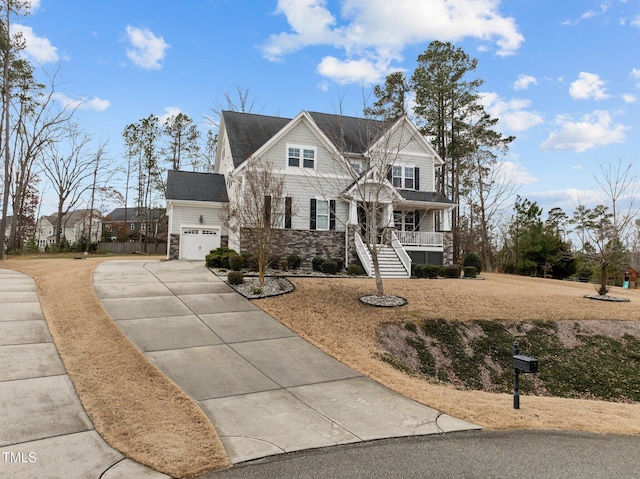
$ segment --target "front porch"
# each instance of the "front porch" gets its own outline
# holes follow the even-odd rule
[[[395,235],[397,236],[398,240],[402,246],[413,246],[431,248],[444,248],[444,233],[440,232],[409,231],[395,231]]]

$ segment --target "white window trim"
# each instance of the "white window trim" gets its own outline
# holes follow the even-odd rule
[[[285,228],[286,204],[286,197],[272,197],[271,200],[271,212],[274,216],[272,225],[274,228],[283,229]]]
[[[326,231],[330,230],[331,216],[330,205],[330,200],[322,198],[316,198],[316,230],[322,231]],[[320,204],[322,203],[326,204],[326,214],[320,215]],[[320,228],[320,217],[326,217],[326,228]]]
[[[307,146],[296,144],[286,144],[286,168],[291,169],[311,170],[315,170],[317,166],[318,157],[317,152],[318,148],[314,146]],[[293,148],[298,149],[300,153],[298,166],[289,166],[289,151]],[[304,159],[305,150],[309,151],[313,151],[313,167],[304,167],[305,157]]]
[[[395,179],[400,178],[400,185],[394,185],[394,187],[402,189],[408,189],[415,190],[415,171],[416,167],[413,165],[392,165],[392,176],[391,181],[393,185]],[[393,173],[394,168],[401,168],[401,176],[395,176]],[[413,184],[411,187],[407,187],[407,180],[412,180]],[[407,176],[407,170],[412,170],[412,176],[410,177]]]

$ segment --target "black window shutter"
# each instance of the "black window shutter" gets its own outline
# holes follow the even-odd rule
[[[392,166],[390,165],[388,166],[387,167],[387,179],[390,181],[388,182],[392,182]]]
[[[287,229],[291,229],[292,204],[292,198],[290,197],[286,197],[285,200],[285,228]]]
[[[264,199],[264,214],[265,226],[269,226],[270,225],[271,215],[271,196],[265,196]]]
[[[414,188],[415,190],[419,190],[420,186],[419,181],[420,180],[419,173],[419,169],[420,168],[416,167],[414,169]]]
[[[316,199],[311,198],[310,203],[310,229],[315,231],[316,227]]]
[[[420,212],[419,210],[415,210],[414,215],[414,231],[419,231],[420,216]]]
[[[330,230],[335,230],[336,224],[336,215],[335,217],[336,202],[335,200],[331,200],[329,201],[330,211],[330,217],[329,224]]]

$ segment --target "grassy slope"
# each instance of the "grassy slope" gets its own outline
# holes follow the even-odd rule
[[[339,279],[325,280],[308,278],[292,279],[297,291],[285,296],[254,301],[257,305],[330,354],[362,373],[413,399],[447,413],[492,429],[519,428],[564,429],[631,434],[640,434],[640,405],[622,404],[599,401],[530,396],[522,397],[520,411],[512,408],[512,395],[458,390],[451,386],[430,383],[402,373],[377,358],[378,349],[376,335],[382,325],[389,322],[405,322],[413,319],[438,318],[467,321],[479,319],[492,320],[605,320],[620,321],[640,319],[640,292],[614,289],[613,294],[631,298],[630,303],[607,303],[588,300],[582,296],[593,293],[593,286],[589,285],[521,277],[486,274],[486,281],[444,280],[385,280],[386,293],[403,296],[409,300],[409,305],[398,309],[371,308],[360,303],[358,298],[375,290],[373,281],[368,279]]]

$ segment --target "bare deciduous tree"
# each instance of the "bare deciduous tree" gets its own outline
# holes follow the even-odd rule
[[[226,206],[225,223],[229,229],[240,237],[243,244],[247,245],[246,250],[257,260],[259,275],[259,285],[264,285],[265,271],[273,254],[275,239],[279,229],[284,226],[285,215],[292,216],[291,207],[284,197],[284,183],[283,178],[273,173],[273,165],[266,161],[261,163],[256,159],[242,171],[241,184],[236,183],[231,186],[235,191],[229,195],[229,202]]]
[[[57,219],[55,239],[56,246],[60,246],[63,217],[73,208],[78,205],[85,193],[91,189],[92,185],[91,179],[94,173],[94,164],[96,160],[96,153],[89,150],[92,139],[89,135],[79,129],[77,125],[70,125],[63,140],[49,145],[42,158],[42,170],[53,186],[57,199]]]
[[[606,295],[610,289],[608,277],[611,272],[617,273],[622,266],[627,256],[628,249],[633,238],[633,228],[635,219],[639,215],[634,203],[638,190],[638,184],[632,170],[632,164],[624,165],[620,159],[616,164],[609,164],[600,168],[600,176],[595,177],[603,195],[603,203],[593,208],[586,208],[583,204],[577,207],[572,220],[575,225],[582,248],[582,252],[587,259],[597,265],[599,273],[599,283],[597,289],[599,295]]]

